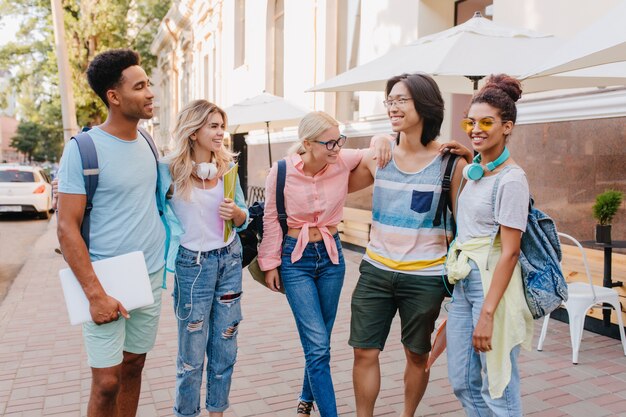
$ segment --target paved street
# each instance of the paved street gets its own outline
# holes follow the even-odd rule
[[[49,222],[45,220],[34,219],[32,215],[5,213],[0,216],[0,302],[3,300],[13,280],[19,272],[25,262],[27,257],[31,252],[34,244],[41,235],[45,233]]]
[[[54,219],[45,233],[33,247],[33,251],[0,307],[0,414],[9,417],[61,416],[76,417],[85,415],[90,383],[90,375],[81,341],[80,328],[69,326],[57,273],[64,265],[61,257],[53,252],[56,242]],[[617,340],[585,332],[580,353],[580,365],[572,365],[567,325],[553,320],[544,351],[523,352],[521,361],[524,414],[537,417],[576,416],[585,417],[626,416],[626,359]],[[246,274],[244,278],[244,316],[239,335],[239,357],[234,377],[229,417],[258,416],[295,416],[296,397],[301,384],[303,359],[293,319],[283,295],[271,293],[257,284]],[[174,391],[176,332],[169,290],[163,293],[163,314],[156,347],[147,360],[138,416],[143,417],[170,416]],[[347,276],[333,339],[332,366],[340,413],[344,417],[355,417],[351,377],[352,353],[347,343],[349,328],[349,298],[356,281],[360,254],[347,251]],[[397,324],[382,355],[382,388],[375,415],[399,415],[402,405],[403,356]],[[463,416],[459,405],[451,392],[446,376],[445,357],[439,359],[432,371],[431,382],[417,414],[421,416]]]

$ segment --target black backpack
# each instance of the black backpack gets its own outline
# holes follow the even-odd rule
[[[264,202],[254,202],[249,208],[249,215],[250,221],[247,228],[238,233],[242,246],[242,267],[248,266],[256,257],[258,253],[258,246],[263,237],[263,228]],[[276,204],[279,222],[284,236],[286,235],[288,229],[284,198],[284,191],[286,176],[286,161],[282,159],[277,162],[278,167],[276,190]]]

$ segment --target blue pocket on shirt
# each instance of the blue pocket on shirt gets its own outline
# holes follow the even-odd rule
[[[411,210],[412,210],[418,213],[424,213],[430,211],[433,199],[434,192],[430,191],[426,192],[413,190],[412,192],[411,205]]]

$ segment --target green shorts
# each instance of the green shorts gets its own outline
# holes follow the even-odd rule
[[[83,337],[88,359],[89,366],[93,368],[107,368],[121,364],[123,359],[123,352],[139,354],[146,353],[152,349],[155,343],[160,315],[161,307],[161,288],[163,277],[163,269],[149,275],[155,302],[151,305],[130,311],[130,319],[120,318],[116,321],[100,325],[91,322],[83,323]]]
[[[406,348],[417,354],[425,354],[431,350],[431,335],[434,330],[436,320],[440,312],[441,304],[446,294],[442,276],[420,276],[382,270],[363,260],[360,265],[360,277],[353,293],[351,303],[350,346],[357,348],[372,348],[383,350],[395,313],[399,311],[401,323],[401,341]]]

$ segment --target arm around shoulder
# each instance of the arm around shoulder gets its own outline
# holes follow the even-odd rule
[[[358,166],[350,172],[348,186],[348,191],[349,193],[361,190],[372,184],[373,184],[376,167],[376,162],[374,158],[374,154],[370,148],[363,156]]]

